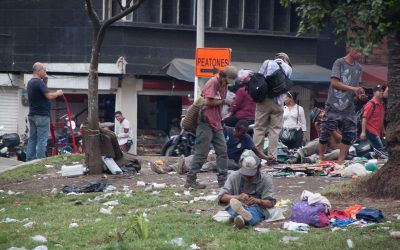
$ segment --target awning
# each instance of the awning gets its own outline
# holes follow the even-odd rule
[[[368,87],[378,85],[378,84],[383,85],[387,85],[387,79],[388,69],[386,66],[369,64],[371,65],[364,64],[362,67],[363,71],[362,76],[362,83],[363,85]]]
[[[314,88],[318,86],[324,87],[330,84],[330,80],[331,70],[325,68],[314,64],[308,65],[293,65],[293,72],[291,78],[295,83],[301,85]],[[194,74],[194,59],[189,59],[175,58],[161,69],[168,75],[172,77],[177,79],[182,80],[189,82],[194,82],[195,75]],[[232,65],[236,66],[239,69],[249,69],[254,71],[258,71],[262,63],[246,62],[232,62]]]

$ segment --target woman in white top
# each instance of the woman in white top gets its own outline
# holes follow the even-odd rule
[[[285,103],[283,117],[283,127],[280,138],[283,143],[290,149],[296,148],[300,148],[305,142],[307,128],[306,127],[306,121],[303,107],[296,104],[297,98],[297,93],[292,93],[288,92],[285,94],[284,101]]]

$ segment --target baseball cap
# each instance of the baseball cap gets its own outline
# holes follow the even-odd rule
[[[317,107],[315,107],[310,113],[311,123],[314,123],[321,111],[321,109]]]
[[[292,66],[292,65],[290,61],[289,57],[286,53],[282,52],[278,53],[275,56],[276,59],[278,59],[278,58],[283,60],[283,61],[287,62],[287,63],[291,68]]]
[[[235,84],[235,81],[238,75],[236,67],[230,65],[225,67],[222,72],[225,74],[225,78],[226,77],[229,84]]]
[[[381,85],[377,85],[372,88],[373,93],[377,91],[383,91],[383,89]]]
[[[240,163],[241,165],[240,169],[239,170],[240,173],[245,176],[252,176],[256,175],[258,167],[261,163],[260,159],[256,156],[251,156],[251,155],[243,158]]]

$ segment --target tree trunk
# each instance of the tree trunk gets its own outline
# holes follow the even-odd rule
[[[387,119],[388,123],[386,132],[387,144],[387,148],[389,155],[389,160],[379,171],[366,181],[366,186],[369,192],[373,194],[377,197],[383,197],[400,198],[400,131],[400,53],[399,34],[393,34],[389,36],[387,41],[389,54],[388,73],[388,79],[389,93],[387,115]]]
[[[93,43],[92,49],[92,53],[89,72],[88,83],[88,126],[89,130],[86,136],[85,151],[85,157],[86,165],[88,166],[90,174],[101,174],[103,171],[101,158],[100,143],[99,119],[98,110],[98,67],[100,52],[100,48],[99,41]],[[95,34],[94,37],[98,37]]]

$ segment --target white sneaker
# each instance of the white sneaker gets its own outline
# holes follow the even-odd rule
[[[252,218],[252,216],[250,212],[244,209],[244,208],[241,202],[238,200],[234,198],[233,197],[230,201],[230,207],[237,213],[246,221],[250,221]]]
[[[245,221],[241,215],[239,215],[235,217],[234,220],[234,224],[237,228],[241,229],[245,227]]]

